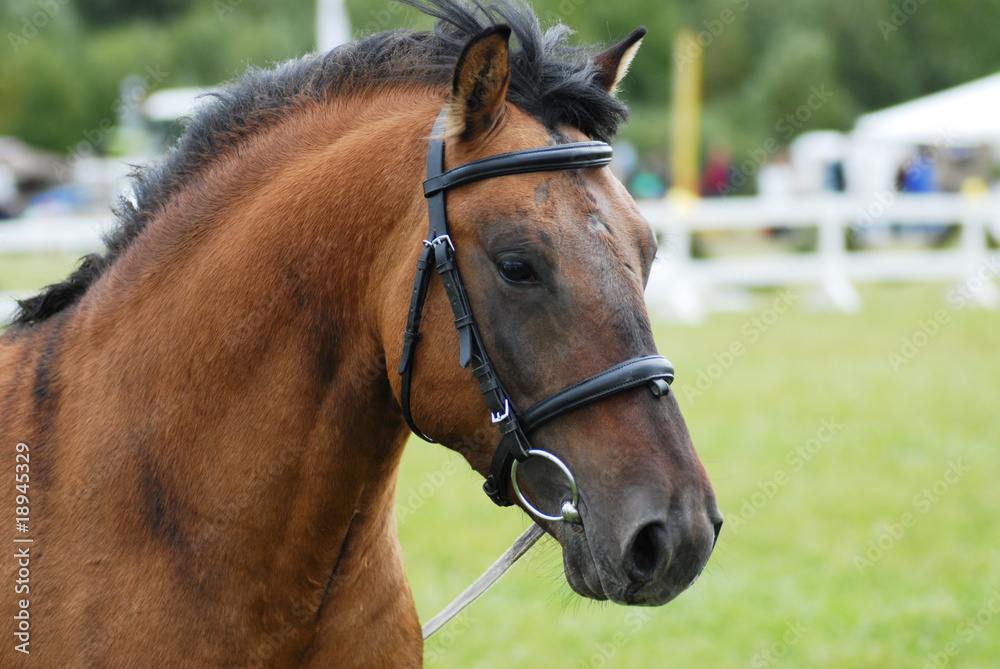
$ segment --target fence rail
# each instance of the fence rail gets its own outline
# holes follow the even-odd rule
[[[993,281],[1000,270],[1000,254],[991,254],[987,242],[987,232],[1000,240],[1000,196],[969,197],[955,194],[899,195],[886,191],[866,201],[840,194],[782,199],[738,197],[724,199],[643,201],[638,208],[661,235],[660,255],[662,262],[656,264],[647,289],[647,300],[654,313],[696,323],[706,315],[712,291],[722,286],[768,286],[813,285],[820,289],[832,306],[848,313],[858,310],[860,301],[854,282],[966,281],[977,275],[981,280],[971,299],[992,309],[1000,305],[1000,293]],[[817,240],[815,251],[803,253],[777,252],[764,256],[692,258],[692,236],[699,232],[757,230],[774,228],[816,228]],[[913,226],[932,224],[959,224],[960,230],[957,249],[871,249],[850,252],[847,244],[849,236],[863,236],[890,225]]]
[[[102,246],[102,234],[111,229],[114,224],[113,216],[107,215],[44,217],[17,219],[10,221],[0,221],[0,255],[28,253],[85,253],[99,250]]]
[[[993,281],[1000,272],[1000,253],[988,249],[987,233],[1000,240],[1000,194],[972,197],[950,194],[903,195],[886,192],[865,200],[843,195],[833,195],[778,199],[736,197],[724,199],[640,201],[639,209],[661,235],[660,262],[655,264],[646,293],[648,305],[657,316],[698,323],[709,312],[712,291],[724,286],[751,287],[801,285],[816,286],[834,307],[849,313],[858,310],[861,300],[853,284],[860,282],[933,281],[963,282],[978,276],[980,285],[971,298],[990,309],[1000,305],[1000,292]],[[111,215],[103,216],[40,218],[0,223],[0,254],[58,252],[85,254],[102,248],[101,235],[114,224]],[[711,231],[760,230],[777,227],[817,229],[816,251],[801,253],[779,252],[764,256],[699,258],[691,257],[692,235]],[[958,246],[946,249],[878,250],[848,251],[847,236],[868,233],[887,225],[957,224],[961,227]],[[14,310],[14,295],[0,293],[0,323],[9,318]]]
[[[62,253],[82,255],[102,249],[102,235],[114,225],[114,218],[109,214],[101,216],[73,216],[26,218],[9,221],[0,221],[0,264],[6,254]],[[31,292],[4,292],[0,289],[0,325],[10,320],[16,308],[15,299],[27,297]]]

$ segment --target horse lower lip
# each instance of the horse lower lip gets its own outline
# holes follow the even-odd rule
[[[580,595],[597,600],[602,600],[607,599],[607,595],[604,591],[599,574],[592,564],[589,569],[581,569],[576,572],[576,579],[572,578],[567,572],[567,580],[573,589],[577,591]]]
[[[590,550],[585,531],[578,534],[572,534],[564,538],[560,538],[560,542],[567,541],[563,544],[564,556],[564,566],[565,576],[570,587],[579,595],[597,600],[607,600],[608,596],[604,589],[602,580],[593,555]]]
[[[609,599],[608,595],[599,587],[593,587],[584,576],[581,580],[584,587],[580,587],[578,583],[574,588],[580,595],[594,600],[603,601]]]

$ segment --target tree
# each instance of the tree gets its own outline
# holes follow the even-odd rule
[[[76,0],[75,4],[82,18],[90,25],[96,27],[102,27],[124,23],[137,19],[146,19],[154,21],[161,21],[176,18],[189,10],[193,4],[193,0]]]

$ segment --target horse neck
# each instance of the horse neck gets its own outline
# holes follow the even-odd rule
[[[399,263],[412,234],[399,234],[398,225],[411,226],[422,200],[412,192],[420,177],[426,131],[412,124],[414,100],[401,95],[372,112],[370,101],[305,111],[227,157],[173,199],[85,298],[63,339],[78,369],[66,369],[63,379],[85,378],[75,394],[78,414],[100,406],[101,423],[78,439],[111,473],[89,484],[98,504],[110,478],[132,494],[120,496],[135,530],[200,562],[204,575],[269,576],[278,598],[303,593],[287,582],[324,582],[346,546],[345,537],[362,531],[351,523],[361,513],[371,530],[356,541],[381,541],[391,536],[395,472],[406,436],[388,384],[380,335],[381,269]]]

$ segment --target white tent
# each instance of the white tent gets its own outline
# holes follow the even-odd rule
[[[920,144],[942,150],[991,146],[995,151],[1000,148],[1000,74],[994,75],[859,117],[849,139],[845,165],[848,189],[860,195],[873,196],[892,189],[896,174],[902,162],[912,156],[916,147]]]
[[[912,144],[932,145],[943,142],[953,146],[974,146],[986,144],[1000,145],[1000,73],[882,110],[861,116],[857,121],[853,135],[856,140],[877,143]]]

